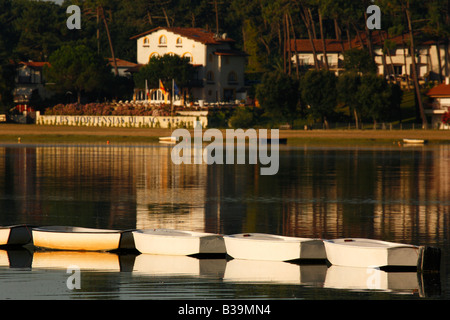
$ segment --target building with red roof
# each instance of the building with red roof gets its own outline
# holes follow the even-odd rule
[[[32,111],[34,107],[29,105],[33,93],[36,94],[43,99],[51,97],[53,93],[45,88],[45,81],[43,75],[43,67],[50,64],[47,62],[21,61],[16,66],[15,88],[13,93],[15,106],[20,112],[25,111]]]
[[[159,27],[129,38],[137,42],[137,64],[142,65],[148,64],[150,57],[168,54],[178,55],[187,58],[196,68],[196,73],[193,77],[193,87],[189,89],[183,87],[181,100],[185,100],[189,94],[192,101],[219,102],[240,100],[245,98],[245,84],[244,74],[247,54],[234,48],[235,41],[224,34],[219,34],[200,28]],[[150,97],[151,102],[167,102],[167,97],[157,88],[148,88],[148,93],[137,92],[137,99],[146,99]]]
[[[395,36],[391,36],[385,31],[376,31],[371,32],[371,42],[379,74],[399,80],[411,79],[413,71],[409,45],[410,41],[410,34],[403,34]],[[430,80],[441,80],[439,75],[444,74],[446,54],[444,45],[436,41],[427,39],[421,40],[418,33],[415,39],[416,55],[416,66],[419,78],[423,82]],[[355,48],[368,48],[369,42],[365,32],[361,32],[355,37],[349,41],[345,40],[326,39],[325,43],[328,61],[330,68],[338,74],[343,71],[344,51]],[[292,54],[292,63],[297,63],[306,68],[314,67],[313,44],[317,55],[319,66],[323,66],[324,62],[324,51],[322,39],[313,40],[313,43],[308,39],[291,40],[289,47],[285,49]]]
[[[445,113],[450,112],[450,80],[447,76],[445,83],[440,84],[430,89],[426,94],[428,96],[433,100],[429,108],[425,110],[426,114],[431,115],[432,124],[434,128],[445,129],[450,129],[450,127],[442,122],[442,117]]]

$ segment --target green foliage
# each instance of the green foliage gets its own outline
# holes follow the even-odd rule
[[[324,70],[309,70],[304,76],[301,81],[301,96],[305,104],[309,106],[308,113],[315,118],[321,118],[327,126],[327,119],[335,113],[334,111],[337,101],[337,91],[336,86],[337,80],[335,74],[332,72]]]
[[[385,79],[374,74],[368,74],[361,77],[361,84],[357,93],[362,112],[366,117],[371,118],[374,122],[386,120],[395,112],[399,109],[401,101],[401,95],[397,86],[389,85]]]
[[[73,46],[64,46],[54,52],[50,58],[50,66],[44,66],[44,74],[47,82],[53,84],[48,87],[58,92],[73,91],[77,92],[79,103],[82,92],[90,92],[102,89],[104,84],[112,75],[106,61],[99,56],[89,48],[83,45]]]
[[[299,99],[298,80],[284,73],[278,71],[274,71],[265,74],[263,77],[262,82],[256,89],[256,97],[265,113],[266,117],[270,119],[270,122],[278,123],[281,122],[288,122],[290,123],[295,120],[298,115]]]
[[[194,67],[189,62],[189,58],[183,58],[177,55],[169,55],[167,54],[163,56],[153,56],[150,60],[148,64],[141,68],[139,72],[134,75],[135,86],[142,89],[145,88],[145,80],[147,80],[149,88],[155,88],[159,87],[159,80],[161,79],[167,89],[172,87],[171,80],[175,79],[177,86],[182,87],[188,86],[191,79]]]
[[[234,113],[231,117],[229,121],[229,125],[233,128],[244,128],[242,129],[250,128],[254,126],[256,122],[256,118],[254,114],[254,108],[250,107],[237,107]]]
[[[223,109],[213,109],[210,113],[209,111],[207,116],[208,118],[208,127],[211,128],[227,128],[228,126],[230,117],[233,115],[234,110],[233,110],[229,108],[225,108]]]
[[[363,50],[355,48],[356,49],[351,49],[344,52],[344,67],[347,71],[351,71],[363,73],[374,73],[378,70],[375,62],[372,58],[367,50]]]

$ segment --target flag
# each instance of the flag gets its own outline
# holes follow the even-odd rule
[[[177,86],[174,80],[173,84],[174,88],[174,94],[177,96],[181,95],[180,94],[179,88]]]
[[[159,80],[159,88],[165,96],[166,92],[167,93],[161,80]]]

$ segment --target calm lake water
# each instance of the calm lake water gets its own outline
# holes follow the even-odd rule
[[[363,282],[355,277],[361,271],[324,265],[302,265],[275,262],[257,263],[248,261],[141,255],[121,255],[110,253],[90,253],[32,252],[26,249],[0,250],[0,299],[315,299],[449,299],[450,145],[442,145],[419,147],[378,146],[371,147],[353,146],[344,147],[282,146],[280,150],[280,167],[277,175],[261,177],[258,165],[173,165],[170,155],[171,147],[162,145],[128,146],[102,145],[0,145],[0,225],[28,224],[35,225],[62,225],[114,229],[168,228],[229,234],[245,232],[259,232],[289,236],[325,238],[362,237],[412,244],[438,246],[443,250],[441,274],[423,277],[414,272],[398,273],[379,272],[377,286],[369,286],[367,270]],[[68,265],[80,265],[81,271],[81,289],[68,289]]]

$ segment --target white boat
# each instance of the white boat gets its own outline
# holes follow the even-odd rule
[[[325,260],[326,256],[324,246],[322,240],[318,239],[291,237],[258,233],[244,233],[224,236],[227,254],[235,259],[256,260],[286,261],[304,259],[314,259]]]
[[[327,258],[331,265],[359,267],[386,267],[390,266],[417,267],[420,253],[420,246],[389,242],[378,240],[359,238],[346,238],[344,239],[324,240]]]
[[[177,140],[178,141],[177,137],[167,136],[169,137],[159,137],[159,143],[168,144],[176,144]]]
[[[403,139],[404,144],[411,145],[422,145],[426,143],[426,140],[420,139]]]
[[[32,233],[34,246],[44,248],[58,250],[100,251],[110,251],[120,249],[120,245],[123,231],[118,230],[100,229],[65,226],[45,226],[43,227],[33,228]]]
[[[25,225],[16,225],[10,226],[0,227],[0,246],[7,245],[24,245],[29,243],[32,239],[32,227]]]
[[[224,241],[222,236],[216,234],[199,232],[174,230],[172,229],[141,229],[132,232],[136,249],[142,253],[149,254],[174,255],[225,254],[226,253]]]

